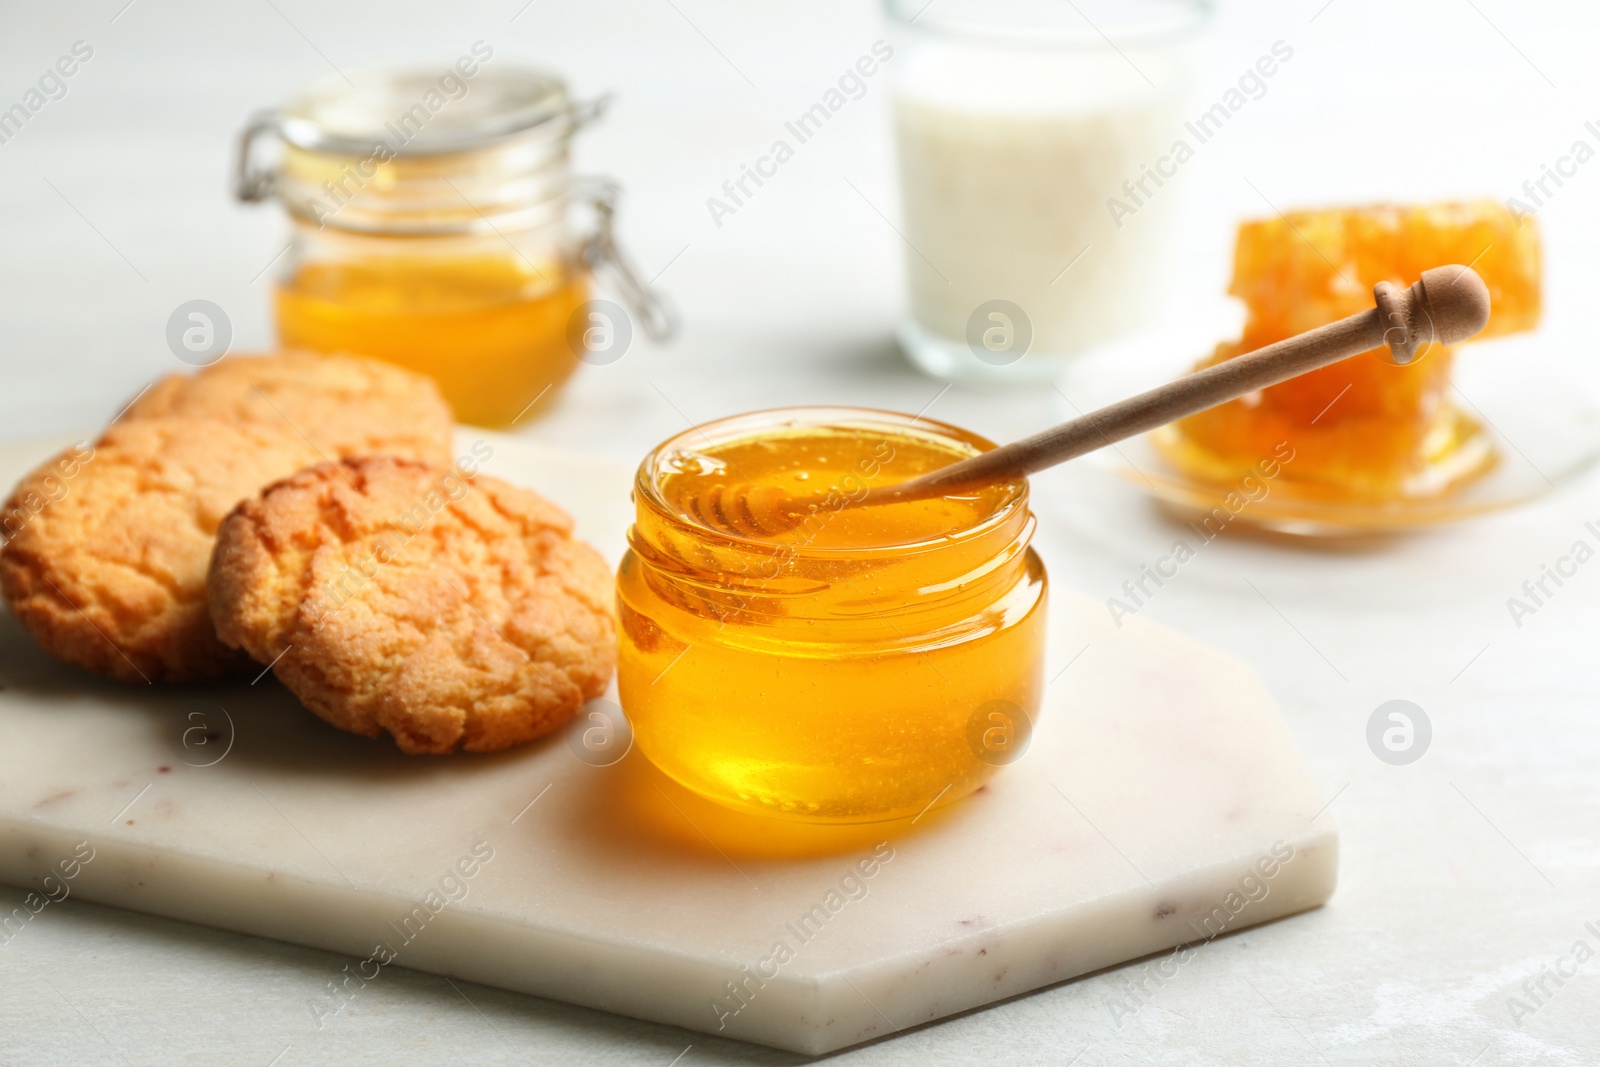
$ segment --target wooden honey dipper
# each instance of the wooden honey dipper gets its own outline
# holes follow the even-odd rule
[[[965,486],[1016,479],[1360,353],[1387,345],[1397,363],[1406,365],[1431,344],[1461,342],[1479,333],[1490,319],[1490,293],[1479,275],[1467,266],[1447,265],[1423,271],[1419,281],[1406,290],[1381,281],[1373,289],[1376,307],[1211,366],[1041,432],[897,484],[873,488],[848,506],[857,507],[940,496]],[[686,513],[709,527],[749,537],[771,536],[792,530],[825,500],[824,495],[796,497],[776,487],[717,486],[679,501]]]

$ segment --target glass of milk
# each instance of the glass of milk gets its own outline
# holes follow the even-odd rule
[[[897,334],[908,359],[926,372],[952,380],[1036,381],[1058,376],[1067,360],[1149,322],[1160,300],[1173,212],[1182,178],[1183,106],[1189,96],[1197,42],[1212,5],[1200,0],[884,0],[895,31],[894,106],[910,309]]]

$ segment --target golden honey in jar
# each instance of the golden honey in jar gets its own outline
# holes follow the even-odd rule
[[[557,259],[541,267],[504,254],[503,247],[385,256],[304,258],[277,288],[275,300],[280,343],[286,347],[371,355],[425,374],[439,382],[460,421],[486,426],[507,427],[536,401],[549,396],[579,365],[579,352],[568,344],[568,323],[588,299],[586,278]]]
[[[620,696],[640,749],[661,771],[692,791],[735,809],[793,819],[862,822],[908,817],[966,795],[1021,752],[1040,704],[1047,576],[1030,543],[1035,525],[1023,479],[934,499],[855,506],[866,490],[901,482],[994,446],[956,427],[893,413],[851,408],[793,408],[740,416],[698,427],[663,443],[642,462],[635,486],[636,520],[618,576]],[[776,490],[809,504],[798,524],[730,527],[704,519],[706,498]]]
[[[617,188],[606,182],[578,182],[570,176],[570,139],[599,108],[572,103],[561,80],[542,72],[501,66],[482,42],[451,66],[369,71],[313,84],[277,111],[258,116],[244,134],[239,153],[238,196],[249,201],[275,195],[289,211],[293,235],[276,268],[275,307],[279,341],[285,347],[380,358],[432,376],[463,422],[503,428],[550,398],[584,359],[603,364],[622,354],[593,347],[627,343],[633,327],[622,307],[589,298],[592,271],[613,273],[645,332],[659,339],[672,329],[663,307],[633,275],[610,233]],[[253,160],[257,139],[270,133],[279,141],[278,160],[270,167]],[[592,215],[591,233],[579,234],[571,218],[578,207]]]

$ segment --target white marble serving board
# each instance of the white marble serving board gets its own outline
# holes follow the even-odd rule
[[[1135,618],[1114,627],[1103,606],[1055,589],[1047,702],[1026,755],[973,797],[914,820],[862,828],[805,828],[727,813],[666,781],[635,751],[607,768],[579,761],[565,736],[496,756],[403,757],[389,744],[339,733],[307,713],[269,677],[256,686],[130,687],[97,680],[46,658],[7,613],[0,621],[0,881],[37,890],[17,912],[0,916],[0,941],[64,894],[335,951],[324,991],[306,1001],[307,1024],[331,1028],[379,997],[388,967],[411,967],[811,1054],[870,1040],[1134,958],[1317,906],[1333,893],[1339,841],[1318,790],[1259,681],[1241,664]],[[615,560],[630,516],[628,470],[469,430],[496,450],[486,470],[542,491],[576,514],[581,532]],[[10,485],[50,444],[0,449],[0,483]],[[1188,962],[1187,951],[1157,965],[1171,971]]]

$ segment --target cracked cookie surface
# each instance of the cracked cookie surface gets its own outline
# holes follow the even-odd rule
[[[266,484],[319,461],[316,451],[289,427],[186,418],[117,423],[90,446],[75,446],[39,467],[20,482],[5,505],[4,515],[20,517],[0,554],[0,589],[19,620],[51,655],[98,673],[131,682],[197,681],[250,671],[250,660],[217,641],[205,604],[205,578],[215,530],[236,504]]]
[[[131,403],[119,422],[176,417],[200,417],[274,426],[289,425],[315,445],[322,462],[357,455],[396,455],[450,464],[454,420],[450,407],[430,378],[383,362],[352,356],[328,356],[298,350],[263,356],[228,356],[190,375],[174,373],[157,381]]]
[[[486,475],[469,477],[449,468],[396,458],[356,458],[300,472],[239,505],[220,528],[209,580],[210,610],[220,638],[266,664],[316,714],[340,729],[375,737],[387,730],[405,753],[489,752],[532,740],[561,726],[587,701],[603,694],[615,666],[611,571],[595,549],[571,537],[571,518],[540,496]]]

